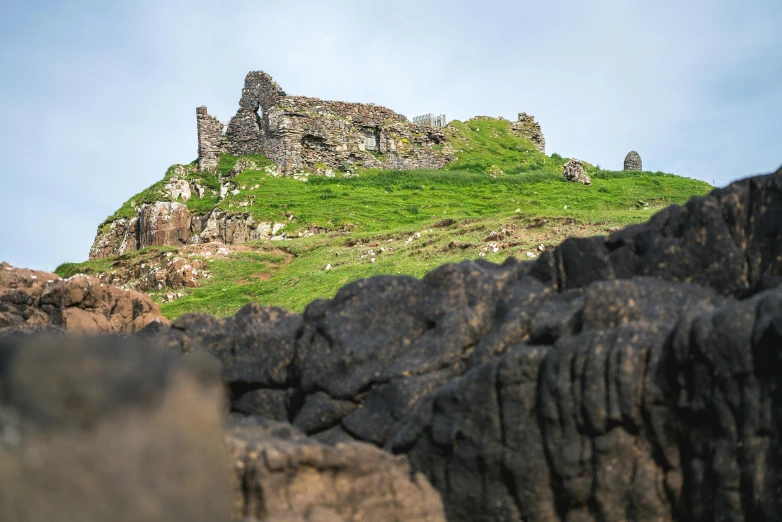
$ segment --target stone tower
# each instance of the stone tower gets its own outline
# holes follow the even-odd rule
[[[640,155],[635,151],[630,151],[626,156],[624,160],[624,171],[642,171],[642,163]]]
[[[214,169],[218,164],[220,153],[225,152],[223,133],[223,124],[216,118],[208,114],[206,106],[197,107],[198,155],[198,170],[202,172]]]

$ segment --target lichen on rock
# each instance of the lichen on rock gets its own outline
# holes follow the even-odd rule
[[[589,176],[584,173],[583,164],[579,159],[572,159],[563,166],[563,177],[568,181],[581,183],[588,186],[591,186],[591,180]]]

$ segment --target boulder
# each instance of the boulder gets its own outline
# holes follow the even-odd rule
[[[371,445],[353,442],[334,446],[327,446],[312,440],[286,423],[271,422],[255,417],[231,416],[226,440],[233,460],[236,487],[233,516],[245,520],[307,522],[445,522],[443,506],[438,493],[423,475],[412,470],[404,458],[395,457]]]
[[[163,187],[169,194],[172,201],[175,201],[181,197],[182,201],[186,203],[192,197],[192,192],[190,182],[186,179],[181,179],[175,175],[169,179],[169,182]]]
[[[168,323],[161,314],[159,306],[146,294],[103,285],[97,278],[79,274],[64,280],[55,274],[13,267],[6,263],[0,263],[0,332],[7,330],[32,330],[48,326],[62,329],[68,332],[86,334],[115,333],[130,333],[141,330],[151,322]]]
[[[180,246],[185,244],[190,237],[191,217],[186,205],[175,202],[157,202],[152,204],[147,204],[142,207],[139,219],[139,248],[150,246]]]
[[[82,339],[34,336],[6,337],[0,341],[0,476],[0,520],[19,522],[68,521],[94,522],[145,521],[228,522],[231,502],[229,455],[222,440],[223,394],[216,368],[209,361],[196,357],[185,357],[125,338]]]
[[[581,161],[577,159],[572,159],[566,163],[563,168],[563,176],[567,181],[576,182],[589,186],[591,185],[591,179],[585,173],[583,169],[583,165]]]

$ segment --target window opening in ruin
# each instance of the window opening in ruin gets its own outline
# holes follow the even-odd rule
[[[373,151],[377,150],[377,134],[375,130],[367,130],[364,132],[365,144],[365,149],[369,151]]]

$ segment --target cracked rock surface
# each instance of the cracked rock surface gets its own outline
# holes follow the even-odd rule
[[[328,444],[366,442],[407,457],[442,494],[448,520],[750,520],[769,519],[779,512],[779,380],[782,373],[782,278],[782,171],[745,180],[685,204],[663,210],[645,224],[630,226],[607,237],[570,239],[533,262],[507,261],[502,267],[479,261],[441,266],[420,279],[380,276],[346,285],[333,299],[313,301],[303,315],[251,305],[226,320],[191,313],[176,320],[170,328],[149,329],[146,334],[184,351],[205,349],[220,359],[235,412],[291,423],[313,439]]]
[[[345,285],[333,299],[315,299],[302,314],[251,304],[227,319],[188,313],[168,325],[153,322],[136,335],[144,342],[186,357],[216,359],[229,396],[226,441],[234,462],[234,516],[263,521],[441,520],[456,521],[737,521],[778,520],[782,504],[782,169],[773,174],[746,179],[655,215],[648,223],[631,226],[606,237],[569,239],[530,263],[509,259],[502,266],[480,261],[440,266],[419,280],[403,276],[379,276]]]
[[[440,496],[423,475],[413,471],[403,457],[393,456],[372,445],[355,442],[330,446],[315,441],[286,423],[275,422],[256,417],[232,416],[229,420],[227,443],[234,462],[236,481],[242,486],[235,489],[234,515],[246,520],[318,522],[402,522],[411,521],[446,522]]]
[[[98,278],[84,275],[76,275],[64,280],[56,274],[14,267],[6,263],[0,263],[0,336],[4,331],[17,330],[34,330],[47,327],[59,328],[72,333],[97,334],[106,333],[132,333],[140,330],[152,322],[169,323],[160,313],[160,307],[146,294],[104,285]]]

